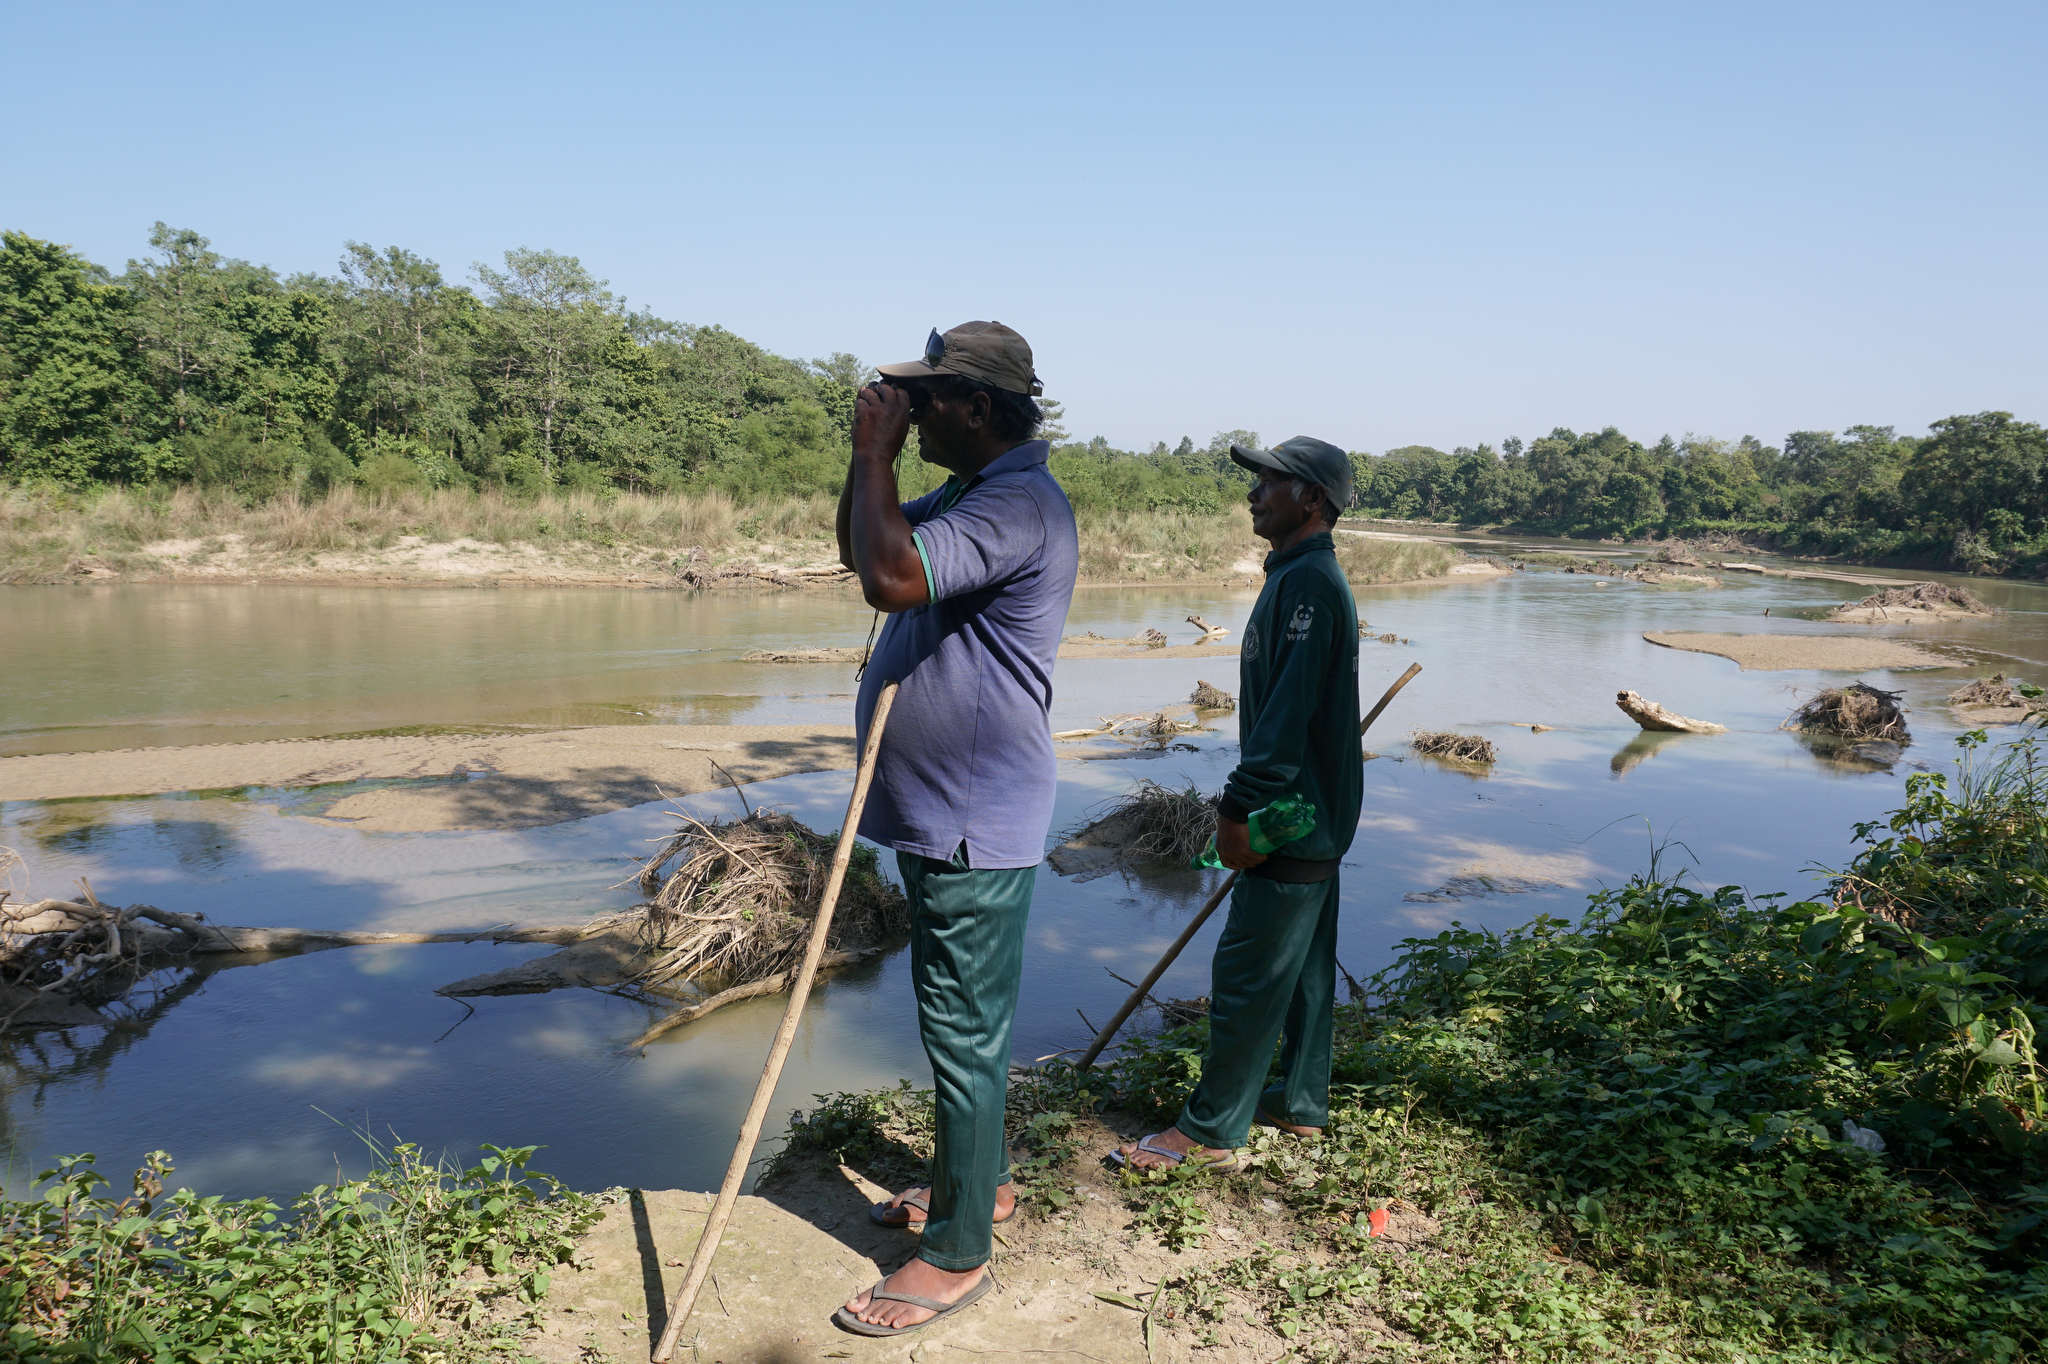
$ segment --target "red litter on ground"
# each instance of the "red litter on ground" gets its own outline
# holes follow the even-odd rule
[[[1376,1208],[1369,1211],[1368,1218],[1368,1233],[1371,1238],[1386,1234],[1388,1218],[1388,1211],[1384,1208]]]

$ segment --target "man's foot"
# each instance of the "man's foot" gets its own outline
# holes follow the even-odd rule
[[[946,1304],[956,1302],[974,1288],[986,1274],[986,1265],[959,1272],[944,1270],[921,1259],[914,1258],[883,1281],[881,1286],[891,1292],[907,1294]],[[845,1304],[844,1310],[859,1320],[872,1325],[901,1329],[917,1326],[933,1319],[938,1313],[914,1304],[890,1300],[872,1301],[869,1290],[863,1290]]]
[[[1216,1167],[1223,1170],[1236,1169],[1239,1158],[1234,1150],[1201,1146],[1174,1126],[1163,1131],[1119,1147],[1116,1152],[1117,1162],[1126,1168],[1144,1171],[1164,1169],[1184,1164]]]
[[[886,1202],[874,1206],[871,1212],[872,1220],[883,1226],[920,1229],[928,1219],[928,1209],[931,1192],[930,1186],[917,1186],[902,1191]],[[992,1219],[992,1225],[1000,1225],[1010,1220],[1017,1208],[1012,1184],[1006,1182],[998,1186]]]
[[[1255,1120],[1258,1124],[1299,1138],[1310,1139],[1319,1139],[1323,1131],[1321,1127],[1294,1123],[1278,1118],[1263,1108],[1259,1108],[1256,1112]]]

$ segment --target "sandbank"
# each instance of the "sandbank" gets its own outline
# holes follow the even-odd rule
[[[1729,634],[1678,632],[1648,632],[1642,636],[1647,642],[1667,648],[1712,654],[1737,662],[1742,670],[1790,670],[1855,671],[1956,667],[1955,662],[1920,646],[1892,640],[1833,635],[1789,634]]]
[[[524,828],[555,823],[727,784],[718,767],[743,784],[803,772],[851,768],[855,759],[850,726],[649,725],[588,727],[538,732],[290,740],[0,758],[0,801],[132,796],[252,787],[308,787],[336,783],[413,779],[422,783],[347,794],[323,813],[378,832]]]
[[[1057,656],[1061,659],[1144,659],[1237,658],[1240,647],[1234,642],[1152,646],[1117,640],[1091,641],[1074,637],[1061,642]],[[743,655],[741,662],[782,665],[859,663],[863,652],[859,647],[834,647],[798,650],[755,650]]]

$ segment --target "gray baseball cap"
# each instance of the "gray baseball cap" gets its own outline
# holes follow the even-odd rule
[[[1339,512],[1350,505],[1353,488],[1353,475],[1349,456],[1342,448],[1310,436],[1294,436],[1266,450],[1233,443],[1230,448],[1232,460],[1249,470],[1269,469],[1321,486]]]

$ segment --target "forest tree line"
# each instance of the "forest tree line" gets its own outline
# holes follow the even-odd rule
[[[435,262],[400,248],[348,243],[333,275],[289,275],[217,254],[203,235],[157,223],[146,254],[117,274],[63,246],[10,230],[0,237],[0,479],[82,487],[199,482],[256,499],[338,486],[723,491],[742,499],[836,492],[855,398],[870,367],[845,352],[805,362],[776,355],[718,326],[674,323],[629,308],[573,256],[522,248],[454,283]],[[1791,433],[1780,446],[1688,436],[1645,445],[1611,428],[1444,451],[1424,445],[1356,455],[1356,510],[1368,514],[1601,537],[1731,531],[1800,551],[1905,559],[1987,572],[2048,568],[2048,434],[2038,425],[1990,412],[1942,418],[1920,437],[1877,426]],[[1247,479],[1227,458],[1239,430],[1134,452],[1069,438],[1049,403],[1054,470],[1078,505],[1123,510],[1226,510],[1239,504]]]

